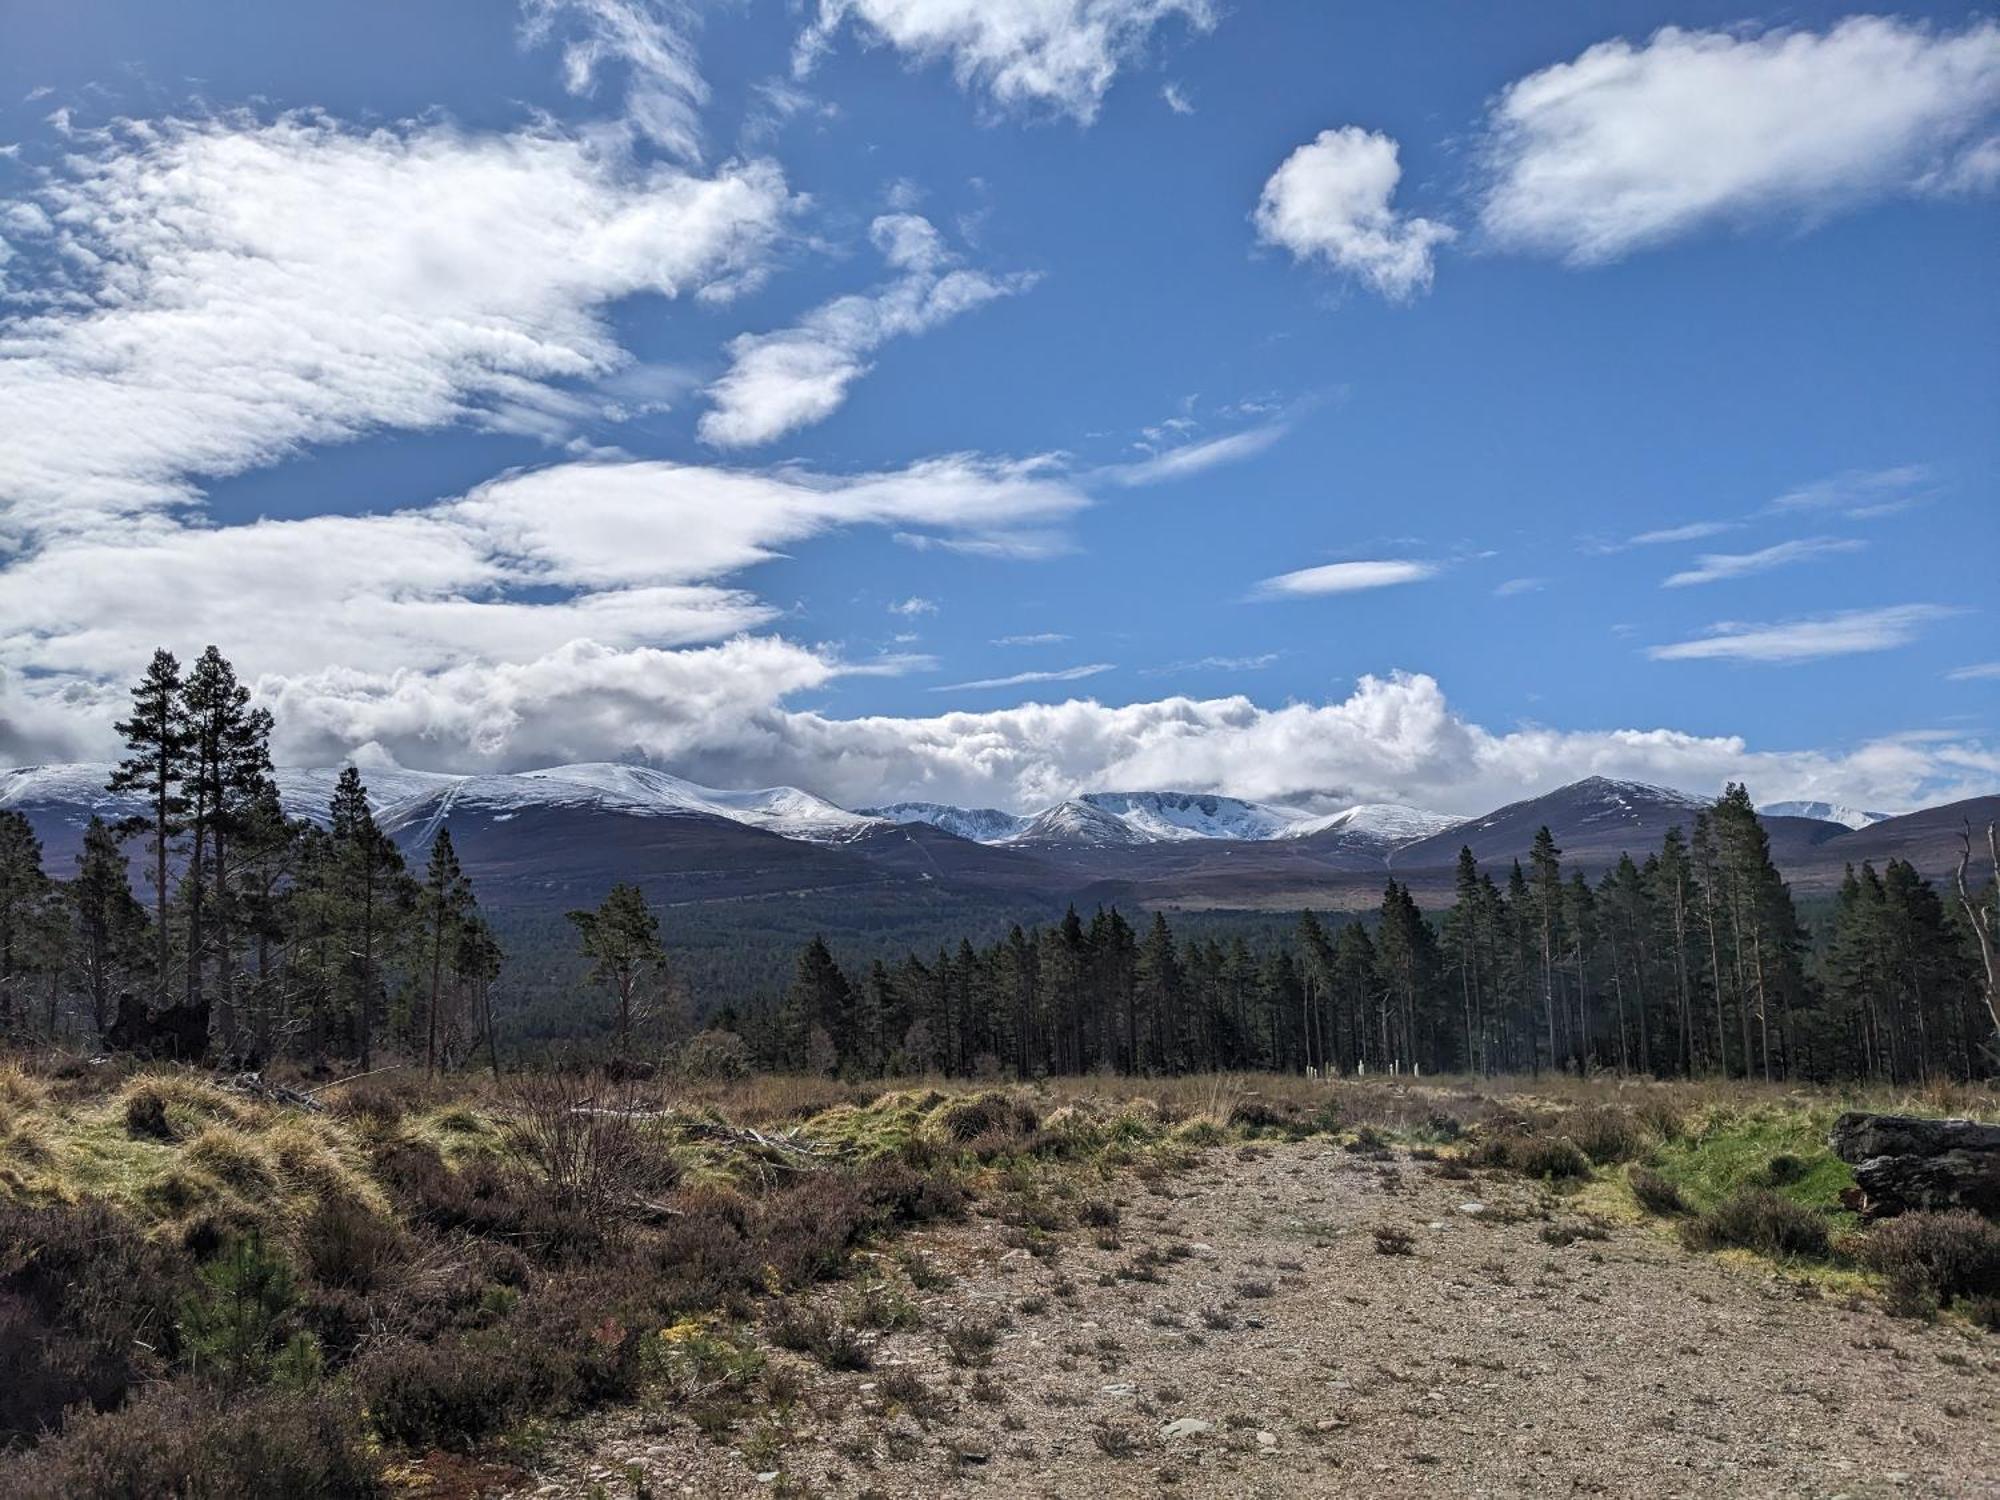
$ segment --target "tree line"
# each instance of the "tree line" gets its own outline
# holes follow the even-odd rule
[[[185,1058],[217,1055],[249,1067],[283,1054],[313,1062],[347,1058],[367,1070],[385,1041],[433,1069],[463,1063],[482,1047],[496,1068],[490,994],[504,959],[456,856],[448,827],[436,831],[419,875],[376,821],[359,771],[347,766],[331,790],[324,821],[286,816],[272,778],[269,712],[255,708],[227,660],[211,645],[186,672],[171,651],[158,650],[131,695],[131,714],[117,725],[127,751],[106,786],[144,809],[114,823],[91,817],[72,879],[50,877],[32,827],[20,812],[0,812],[0,1037],[84,1038],[106,1048]],[[145,895],[134,894],[128,850],[137,846]]]
[[[1105,1069],[1131,1074],[1246,1068],[1315,1073],[1591,1070],[1647,1075],[1912,1081],[2000,1073],[2000,1018],[1977,944],[1997,900],[1993,885],[1952,902],[1904,860],[1849,871],[1822,932],[1810,934],[1771,858],[1767,837],[1744,786],[1735,785],[1639,862],[1626,854],[1594,882],[1570,868],[1547,827],[1499,880],[1462,849],[1451,906],[1433,921],[1394,878],[1371,919],[1329,923],[1306,911],[1286,940],[1254,947],[1244,938],[1177,940],[1164,913],[1136,927],[1114,908],[1005,936],[847,973],[821,938],[805,946],[787,992],[718,1021],[740,1033],[759,1065],[820,1071],[1063,1074]]]
[[[1996,883],[1972,889],[1970,840],[1952,893],[1942,894],[1907,861],[1851,869],[1817,932],[1802,921],[1745,788],[1735,785],[1639,862],[1626,854],[1594,882],[1569,868],[1547,827],[1500,879],[1461,850],[1452,905],[1435,919],[1393,878],[1371,918],[1329,922],[1307,911],[1281,940],[1177,938],[1163,913],[1135,925],[1114,907],[1049,923],[848,973],[822,937],[806,944],[785,993],[711,1015],[710,1027],[764,1067],[818,1071],[1052,1074],[1260,1069],[1311,1073],[1590,1070],[1651,1075],[1918,1080],[2000,1073]],[[438,1070],[482,1059],[499,1071],[492,996],[505,958],[442,825],[430,836],[421,874],[376,821],[358,769],[339,773],[322,819],[289,817],[280,805],[268,750],[273,723],[213,646],[185,672],[169,650],[156,651],[118,728],[127,750],[106,787],[142,809],[114,823],[92,817],[71,879],[50,877],[28,819],[0,810],[0,1038],[88,1039],[104,1047],[256,1065],[278,1056],[372,1067],[382,1045]],[[636,886],[618,884],[597,909],[567,913],[598,995],[568,997],[579,1022],[630,1062],[684,1039],[699,1002],[678,984],[659,921]],[[132,853],[143,869],[143,897],[132,889]]]

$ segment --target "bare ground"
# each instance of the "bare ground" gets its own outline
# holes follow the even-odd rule
[[[871,1337],[874,1368],[841,1374],[774,1350],[805,1379],[804,1398],[716,1443],[670,1406],[617,1413],[583,1425],[552,1447],[515,1494],[630,1496],[638,1472],[649,1495],[1200,1497],[1621,1495],[1781,1496],[2000,1496],[2000,1338],[1895,1319],[1839,1290],[1681,1249],[1657,1224],[1597,1225],[1607,1236],[1554,1245],[1543,1235],[1589,1222],[1536,1185],[1500,1175],[1449,1181],[1400,1151],[1388,1162],[1310,1143],[1209,1151],[1193,1171],[1147,1183],[1122,1177],[1118,1229],[1062,1233],[1053,1259],[1012,1248],[997,1221],[977,1217],[902,1240],[956,1280],[922,1294],[923,1327]],[[1001,1319],[989,1366],[953,1364],[943,1335],[956,1324]],[[914,1370],[938,1398],[921,1418],[882,1397],[900,1369]],[[1375,1229],[1406,1230],[1411,1253],[1382,1253]],[[746,1438],[783,1431],[777,1458]]]

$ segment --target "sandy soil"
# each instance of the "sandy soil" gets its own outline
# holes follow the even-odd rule
[[[806,1396],[788,1410],[783,1455],[760,1470],[668,1408],[620,1412],[584,1425],[550,1449],[518,1495],[632,1495],[629,1466],[638,1465],[650,1495],[1193,1497],[1627,1495],[1776,1496],[2000,1496],[2000,1338],[1892,1319],[1873,1307],[1749,1266],[1685,1252],[1655,1225],[1609,1226],[1607,1237],[1552,1245],[1543,1233],[1587,1222],[1537,1186],[1501,1176],[1447,1181],[1401,1152],[1387,1163],[1312,1143],[1211,1151],[1194,1171],[1150,1183],[1121,1179],[1115,1248],[1091,1229],[1062,1234],[1053,1260],[1010,1247],[1002,1224],[979,1217],[904,1240],[957,1279],[917,1298],[925,1323],[916,1330],[873,1336],[873,1370],[834,1374],[784,1352],[806,1379]],[[942,1336],[956,1321],[1007,1318],[986,1368],[953,1365]],[[878,1387],[901,1366],[913,1368],[940,1398],[925,1420],[885,1407]],[[1406,1230],[1410,1254],[1381,1253],[1376,1228]]]

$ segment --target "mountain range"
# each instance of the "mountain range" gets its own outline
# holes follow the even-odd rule
[[[1363,804],[1328,813],[1208,794],[1167,791],[1085,793],[1029,814],[910,801],[850,810],[798,788],[712,789],[649,767],[594,762],[510,774],[460,775],[383,768],[363,773],[379,824],[416,857],[446,824],[484,902],[535,907],[593,899],[616,880],[636,880],[656,901],[689,902],[851,889],[961,891],[1187,908],[1354,907],[1372,905],[1387,875],[1407,881],[1422,902],[1444,901],[1460,847],[1496,870],[1526,855],[1537,829],[1550,826],[1568,867],[1600,872],[1626,851],[1643,860],[1670,827],[1690,828],[1705,799],[1667,788],[1594,777],[1467,819],[1394,804]],[[1936,879],[1950,874],[1962,830],[2000,816],[2000,796],[1894,817],[1821,803],[1776,803],[1762,813],[1776,862],[1802,894],[1831,889],[1847,863],[1905,857]],[[72,763],[0,771],[0,806],[25,813],[41,839],[51,873],[68,874],[90,815],[114,820],[140,811],[139,799],[104,791],[110,766]],[[274,778],[288,813],[322,821],[340,768],[283,769]]]

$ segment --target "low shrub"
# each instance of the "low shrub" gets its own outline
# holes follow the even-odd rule
[[[177,1352],[176,1308],[190,1276],[187,1261],[143,1237],[136,1225],[106,1204],[38,1208],[0,1205],[0,1409],[0,1446],[54,1426],[67,1408],[80,1403],[101,1411],[119,1406],[138,1383],[158,1373]]]
[[[1658,1172],[1636,1166],[1629,1172],[1628,1183],[1638,1204],[1649,1213],[1664,1216],[1678,1216],[1686,1214],[1689,1209],[1677,1186]]]
[[[1589,1106],[1571,1110],[1561,1121],[1562,1134],[1586,1154],[1594,1164],[1606,1165],[1627,1161],[1640,1154],[1645,1146],[1644,1135],[1633,1117],[1624,1110],[1610,1106]]]
[[[1528,1176],[1549,1180],[1587,1179],[1592,1173],[1591,1159],[1569,1137],[1535,1132],[1507,1131],[1483,1139],[1473,1153],[1473,1161],[1479,1165],[1502,1167]]]
[[[381,1288],[390,1270],[404,1257],[404,1237],[396,1225],[348,1198],[334,1198],[323,1201],[302,1226],[300,1240],[306,1267],[314,1280],[324,1286],[366,1293]]]
[[[1920,1302],[1925,1292],[1934,1306],[1948,1306],[1961,1299],[2000,1296],[2000,1227],[1968,1209],[1934,1212],[1913,1212],[1883,1222],[1858,1239],[1857,1256],[1865,1264],[1889,1277],[1896,1301]]]
[[[829,1370],[861,1371],[870,1368],[872,1361],[868,1348],[857,1332],[825,1308],[792,1301],[782,1303],[766,1321],[766,1333],[778,1347],[809,1355]]]
[[[55,1438],[18,1462],[14,1474],[0,1473],[0,1489],[19,1500],[156,1500],[164,1495],[194,1500],[372,1500],[383,1493],[375,1464],[362,1445],[353,1416],[330,1399],[275,1393],[231,1400],[184,1383],[155,1387],[118,1413],[78,1413]]]
[[[1752,1189],[1735,1195],[1682,1225],[1682,1240],[1692,1249],[1744,1248],[1770,1256],[1822,1258],[1828,1253],[1830,1240],[1827,1219],[1817,1211],[1767,1189]]]

